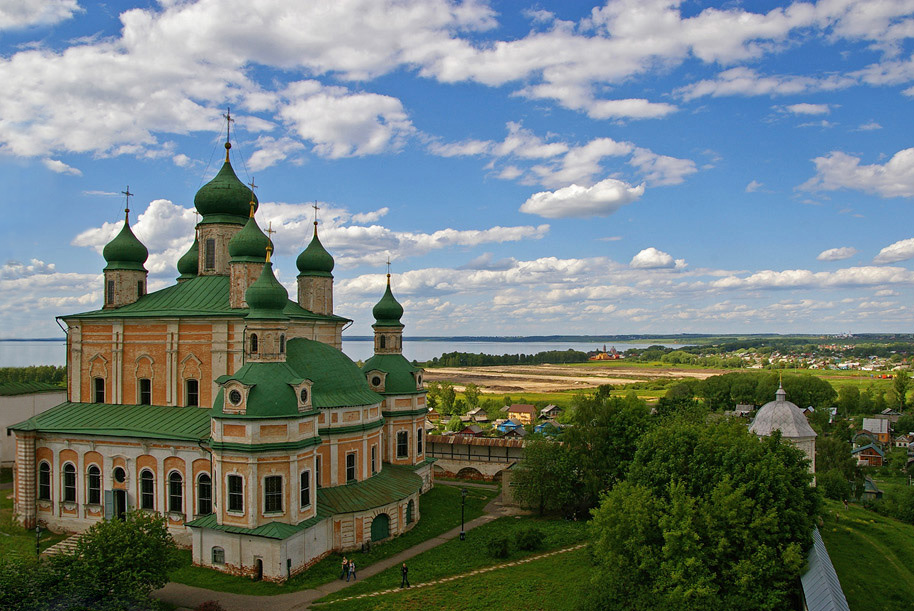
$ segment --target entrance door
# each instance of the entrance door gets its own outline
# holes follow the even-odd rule
[[[261,558],[256,558],[255,561],[255,578],[254,576],[255,581],[261,581],[263,574],[263,562]]]
[[[406,524],[411,524],[413,521],[413,513],[414,503],[411,499],[408,503],[406,510]]]
[[[372,542],[375,542],[383,540],[389,537],[389,516],[385,512],[375,517],[371,525],[371,538]]]
[[[115,518],[123,520],[125,517],[127,510],[127,499],[125,490],[114,490],[114,503],[115,507],[114,514]]]

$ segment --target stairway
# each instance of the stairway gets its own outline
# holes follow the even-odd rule
[[[47,557],[63,553],[68,554],[74,551],[82,534],[81,533],[75,534],[59,542],[45,550],[41,555]]]

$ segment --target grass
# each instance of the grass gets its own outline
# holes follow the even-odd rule
[[[35,555],[35,534],[33,530],[26,530],[19,525],[13,514],[13,508],[12,491],[5,490],[0,492],[0,557],[7,557],[14,554],[26,557]],[[66,538],[67,534],[56,534],[43,528],[41,538],[41,550],[45,551],[49,547]]]
[[[847,511],[839,502],[826,501],[825,523],[820,531],[852,611],[893,611],[903,608],[909,608],[914,594],[914,526],[864,509],[853,503]],[[833,519],[836,512],[840,516],[837,522]]]
[[[304,590],[338,579],[343,554],[334,553],[283,584],[256,582],[246,578],[229,575],[212,569],[193,566],[190,551],[183,550],[178,554],[182,565],[170,575],[171,581],[208,589],[233,593],[268,596]],[[412,546],[437,536],[460,525],[460,488],[443,485],[434,488],[422,496],[420,502],[420,519],[412,529],[399,537],[375,546],[367,553],[356,553],[355,560],[360,569],[392,556]],[[467,521],[483,515],[485,506],[497,493],[495,489],[468,488],[465,511]]]
[[[7,483],[11,483],[13,480],[13,474],[11,468],[0,468],[0,484]]]
[[[586,523],[541,519],[530,517],[503,517],[478,527],[468,533],[465,541],[454,539],[415,557],[408,562],[410,579],[415,583],[425,582],[448,576],[464,574],[479,568],[502,564],[551,550],[569,546],[584,540],[587,535]],[[400,585],[400,568],[395,566],[339,592],[323,597],[319,602],[325,602],[358,594],[382,590]],[[532,551],[517,550],[513,544],[515,534],[534,525],[544,533],[543,545],[540,550]],[[508,537],[512,542],[512,550],[509,557],[501,559],[493,558],[488,551],[489,542],[500,537]]]
[[[499,569],[488,573],[425,588],[407,590],[379,597],[340,602],[319,608],[335,611],[387,611],[441,609],[452,611],[511,611],[515,610],[534,611],[569,611],[579,608],[585,599],[590,573],[590,562],[585,549],[536,560],[527,564]]]

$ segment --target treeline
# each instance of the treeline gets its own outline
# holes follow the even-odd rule
[[[789,401],[801,407],[811,406],[815,408],[834,406],[838,395],[829,382],[811,375],[779,375],[767,372],[735,372],[707,378],[703,380],[686,380],[671,387],[658,405],[658,411],[672,406],[678,407],[700,398],[704,405],[712,411],[731,410],[738,404],[748,404],[759,406],[774,400],[781,379]]]
[[[0,383],[17,382],[43,382],[55,384],[62,384],[66,382],[67,378],[67,371],[65,366],[56,366],[44,365],[42,366],[12,367],[0,367]]]
[[[836,356],[844,358],[865,358],[869,357],[890,358],[898,361],[914,353],[914,342],[860,343],[846,349],[831,350],[822,348],[825,343],[819,344],[810,344],[807,338],[793,340],[786,339],[744,340],[708,345],[675,348],[659,345],[654,345],[641,349],[629,349],[624,352],[625,359],[640,362],[661,362],[673,364],[685,364],[715,367],[740,367],[746,364],[736,353],[751,352],[766,357],[774,353],[815,354],[821,356]],[[851,344],[842,340],[835,340],[830,344],[839,345]]]
[[[587,361],[588,357],[586,353],[569,349],[564,351],[546,351],[533,354],[514,354],[492,355],[480,353],[450,352],[434,358],[426,363],[426,367],[455,367],[501,365],[513,365],[578,363]]]

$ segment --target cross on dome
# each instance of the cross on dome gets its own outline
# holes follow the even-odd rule
[[[130,213],[129,204],[129,197],[135,195],[129,191],[129,186],[127,186],[125,191],[120,192],[125,195],[126,202],[125,209],[125,221],[129,223],[129,211]]]
[[[226,144],[225,142],[226,156],[225,161],[228,162],[229,160],[229,149],[231,148],[230,137],[230,129],[231,123],[234,123],[235,121],[230,112],[230,107],[227,107],[227,112],[222,115],[226,122]]]

